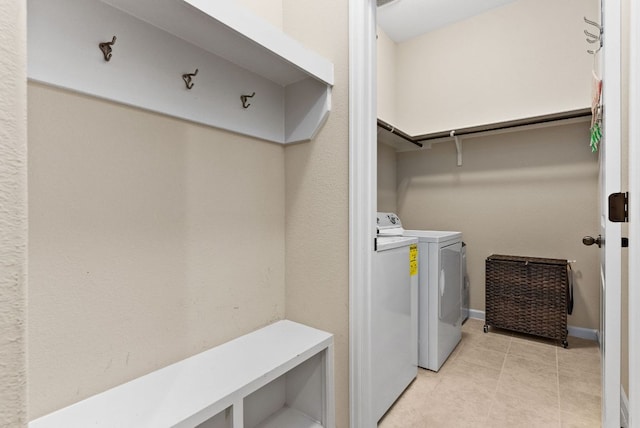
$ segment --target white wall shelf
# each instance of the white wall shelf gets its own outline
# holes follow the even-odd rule
[[[29,428],[134,427],[138,428],[183,427],[220,428],[333,428],[335,424],[333,369],[333,335],[287,320],[283,320],[131,381],[39,418],[29,423]]]
[[[28,0],[28,77],[32,80],[211,126],[278,143],[293,143],[313,139],[327,118],[331,107],[331,90],[333,83],[333,64],[233,2],[194,0],[61,0],[54,2],[43,0]],[[111,41],[113,36],[117,37],[110,60],[106,62],[97,44]],[[194,88],[187,89],[182,79],[183,73],[193,73],[196,68],[199,73],[193,77]],[[240,96],[253,94],[249,108],[243,108]]]

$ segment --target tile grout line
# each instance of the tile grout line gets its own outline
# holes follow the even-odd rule
[[[511,348],[511,345],[513,341],[513,337],[509,337],[509,344],[506,351],[502,366],[501,367],[497,382],[492,395],[492,400],[487,414],[485,417],[485,422],[488,423],[489,421],[489,417],[496,401],[497,401],[497,396],[496,398],[498,388],[500,383],[506,362],[507,357]]]

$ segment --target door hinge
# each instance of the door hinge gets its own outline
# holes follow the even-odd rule
[[[374,251],[377,251],[377,238],[374,238]]]
[[[609,210],[608,217],[611,222],[628,222],[628,193],[616,193],[610,194],[608,198]]]

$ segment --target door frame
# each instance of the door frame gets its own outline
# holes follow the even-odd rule
[[[374,143],[376,136],[376,3],[372,0],[349,0],[349,124],[349,247],[350,337],[349,342],[350,426],[354,428],[369,428],[376,425],[372,420],[371,362],[368,353],[371,341],[369,300],[372,275],[375,230],[377,149]],[[620,426],[620,281],[619,276],[606,291],[607,295],[608,315],[613,318],[607,320],[609,326],[617,325],[617,338],[615,331],[605,333],[608,351],[604,357],[607,369],[603,383],[603,427]],[[603,26],[609,30],[604,38],[605,66],[614,69],[617,54],[617,69],[620,70],[620,0],[603,0],[605,21]],[[632,409],[639,409],[640,394],[634,393],[639,383],[630,380],[630,422],[635,415]],[[630,333],[634,325],[640,328],[640,314],[630,310]],[[631,111],[638,115],[638,88],[635,84],[631,95],[635,103]],[[640,352],[640,344],[637,340],[630,343],[630,358]],[[638,8],[632,2],[632,23],[640,23]],[[632,51],[640,46],[637,29],[632,36]],[[630,231],[630,258],[633,253],[634,232],[638,236],[638,230]],[[638,147],[638,128],[636,124],[631,147]],[[630,305],[635,301],[640,302],[638,294],[630,289]],[[637,55],[633,55],[632,71],[639,72]],[[609,134],[620,142],[620,127],[618,122],[617,132]],[[620,82],[618,77],[617,94],[618,111],[620,104]],[[638,371],[630,368],[630,378],[638,379]],[[637,283],[639,272],[635,272],[635,276],[629,278],[630,283]],[[635,176],[630,170],[630,181],[639,174],[634,168]]]
[[[372,282],[374,243],[376,233],[375,216],[377,201],[377,181],[376,115],[377,108],[376,95],[376,2],[372,0],[349,0],[349,193],[349,313],[350,323],[349,334],[350,428],[369,428],[377,425],[373,418],[372,405],[370,345],[371,341],[370,287]]]

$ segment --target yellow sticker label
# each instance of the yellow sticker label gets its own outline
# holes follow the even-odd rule
[[[410,246],[409,257],[410,276],[415,276],[418,272],[418,251],[417,244],[413,244]]]

